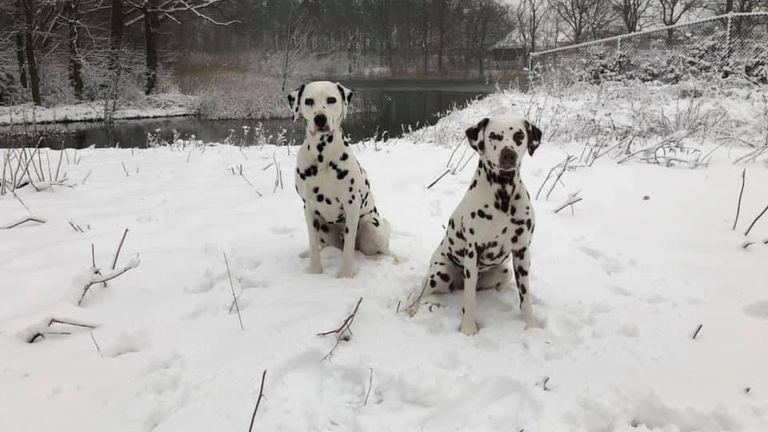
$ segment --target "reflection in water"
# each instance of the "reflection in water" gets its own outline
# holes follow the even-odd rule
[[[175,135],[188,140],[193,134],[195,139],[211,142],[225,142],[229,136],[229,142],[236,144],[259,144],[255,139],[259,136],[267,137],[270,144],[303,140],[304,123],[300,121],[294,122],[284,119],[256,120],[247,119],[229,120],[204,120],[191,117],[169,118],[124,121],[116,123],[111,133],[100,123],[78,123],[37,127],[50,135],[46,145],[53,147],[84,148],[93,145],[97,147],[111,147],[116,143],[121,147],[145,147],[147,143],[147,133],[152,133],[162,140],[171,141]],[[344,124],[344,132],[354,140],[376,137],[393,137],[401,135],[404,130],[435,122],[441,113],[487,94],[490,89],[479,83],[455,82],[372,81],[350,83],[356,90],[353,102],[363,109],[349,116]],[[0,147],[11,145],[0,129]]]

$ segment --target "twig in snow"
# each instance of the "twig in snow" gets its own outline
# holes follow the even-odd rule
[[[126,228],[124,231],[123,235],[120,242],[115,254],[111,268],[113,270],[115,269],[121,249],[123,245],[129,230]]]
[[[242,331],[244,331],[244,327],[239,307],[237,300],[237,296],[236,296],[232,279],[230,268],[227,257],[224,251],[223,254],[229,278],[230,285],[234,303],[237,312],[240,325]]]
[[[373,368],[369,368],[369,377],[368,388],[364,401],[364,406],[366,406],[368,402],[370,393],[372,388],[373,370]]]
[[[545,197],[545,200],[549,200],[551,194],[556,186],[558,182],[560,182],[562,176],[567,169],[570,162],[576,158],[572,156],[568,156],[563,163],[561,169],[551,187]]]
[[[695,340],[696,340],[697,337],[703,326],[703,324],[699,324],[697,328],[692,336],[692,339]]]
[[[92,330],[96,328],[96,325],[84,323],[71,320],[67,320],[55,318],[51,318],[49,321],[42,326],[47,329],[55,324],[64,325],[75,327],[86,328]],[[26,343],[34,343],[40,339],[44,339],[47,334],[61,334],[68,335],[72,333],[66,332],[49,332],[42,330],[31,333],[28,338],[27,336]]]
[[[267,371],[266,368],[263,372],[261,380],[260,389],[259,395],[255,406],[252,415],[249,427],[249,432],[252,432],[255,419],[258,409],[262,400],[264,396],[263,390],[264,390],[265,379]]]
[[[442,174],[430,184],[427,187],[427,189],[430,189],[436,184],[451,171],[449,170],[447,170]]]
[[[91,339],[93,342],[100,356],[103,356],[99,345],[96,340],[93,333],[93,329],[91,329],[90,334]]]
[[[543,379],[542,384],[542,389],[545,391],[550,391],[550,390],[547,385],[550,380],[550,377],[547,376]]]
[[[129,177],[130,175],[127,170],[125,165],[124,162],[121,161],[121,164],[126,176]]]
[[[89,171],[83,179],[81,183],[83,184],[87,183],[86,182],[89,178],[92,173],[92,170],[89,170]]]
[[[336,336],[336,342],[328,353],[323,359],[330,359],[332,356],[336,348],[340,343],[342,341],[346,341],[350,340],[352,335],[351,326],[356,316],[356,314],[363,299],[361,296],[355,306],[352,312],[337,329],[316,334],[319,336],[325,336],[335,334]]]
[[[557,164],[552,167],[551,168],[544,180],[541,184],[535,196],[535,199],[538,200],[542,191],[544,187],[547,183],[556,169],[560,166],[566,162],[564,161]],[[566,160],[571,157],[569,155],[566,159]]]
[[[567,207],[571,206],[571,210],[573,205],[583,200],[584,199],[578,196],[580,191],[577,191],[577,192],[569,194],[569,195],[565,202],[554,211],[555,215]]]
[[[762,216],[767,212],[768,212],[768,205],[766,205],[766,207],[760,213],[753,221],[750,225],[749,227],[744,234],[745,236],[749,234],[749,233]]]
[[[93,276],[99,276],[97,277],[93,277],[83,286],[82,293],[77,303],[80,307],[85,296],[89,291],[92,286],[101,283],[105,283],[118,277],[130,270],[134,269],[139,266],[141,260],[134,259],[121,269],[113,271],[102,276],[97,273]]]
[[[41,224],[45,224],[47,221],[41,218],[31,216],[29,217],[23,218],[15,222],[13,222],[3,226],[0,226],[0,230],[4,230],[11,229],[26,223],[31,222],[35,222]]]
[[[743,194],[745,186],[745,180],[746,166],[743,170],[742,175],[742,179],[740,191],[738,198],[736,213],[732,229],[735,232],[736,228],[740,214],[740,209],[742,201]]]

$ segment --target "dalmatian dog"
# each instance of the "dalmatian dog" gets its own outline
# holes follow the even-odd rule
[[[379,215],[366,172],[355,157],[348,141],[343,135],[341,124],[346,115],[353,92],[340,84],[326,81],[316,81],[302,86],[288,95],[288,100],[296,121],[300,117],[306,120],[306,137],[298,153],[295,177],[296,190],[303,201],[309,241],[309,273],[323,274],[320,252],[323,247],[332,246],[342,249],[342,261],[338,277],[351,278],[354,274],[354,254],[356,249],[367,255],[389,254],[390,227],[388,222]]]
[[[529,194],[520,176],[521,162],[526,151],[532,156],[541,142],[542,132],[526,120],[513,117],[485,118],[465,132],[471,146],[479,155],[479,163],[470,187],[449,220],[445,236],[432,257],[429,271],[421,286],[412,295],[413,302],[407,310],[411,316],[416,313],[423,298],[432,294],[464,289],[463,310],[460,331],[467,335],[475,335],[479,329],[476,320],[476,290],[492,288],[503,290],[512,286],[512,274],[509,263],[513,264],[522,315],[527,327],[537,326],[531,307],[529,275],[530,261],[530,245],[535,224],[534,213]]]

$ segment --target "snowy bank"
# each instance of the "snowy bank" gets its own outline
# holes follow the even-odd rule
[[[104,120],[104,102],[93,102],[59,106],[47,108],[28,104],[6,107],[0,106],[0,126],[18,124],[94,121]],[[159,94],[145,97],[139,100],[127,103],[119,107],[114,117],[119,120],[195,115],[197,112],[198,101],[196,97],[179,94]]]
[[[424,131],[384,143],[359,143],[355,150],[369,173],[380,211],[393,223],[392,257],[357,258],[357,276],[350,280],[335,279],[340,252],[324,250],[326,275],[306,275],[306,236],[300,201],[293,189],[294,149],[269,146],[243,148],[192,143],[141,150],[115,149],[71,151],[62,168],[71,187],[18,190],[28,210],[47,221],[0,232],[0,431],[178,431],[245,430],[258,397],[262,371],[267,370],[264,393],[253,430],[276,431],[704,431],[768,431],[768,344],[768,265],[768,220],[761,220],[746,238],[742,232],[767,203],[768,167],[763,154],[750,163],[736,162],[755,149],[735,142],[716,151],[694,169],[680,163],[669,168],[644,152],[622,163],[625,146],[591,160],[576,128],[578,115],[607,116],[596,103],[595,113],[567,112],[569,129],[545,140],[534,157],[524,159],[523,177],[532,193],[547,184],[535,205],[538,222],[533,246],[532,285],[535,311],[545,328],[525,331],[513,292],[478,294],[480,333],[471,339],[458,333],[461,293],[436,297],[413,320],[395,312],[409,291],[419,284],[448,217],[469,184],[476,160],[459,145],[463,128],[495,110],[526,110],[531,97],[509,93],[490,97]],[[95,246],[95,265],[108,273],[124,228],[130,229],[116,264],[121,269],[139,256],[142,264],[104,286],[94,286],[79,307],[69,294],[94,274],[90,246]],[[352,326],[352,338],[338,346],[329,360],[323,360],[335,341],[316,334],[337,328],[362,296],[363,300]],[[0,196],[0,226],[29,214],[18,200]],[[720,144],[695,133],[686,133],[683,146],[697,146],[705,155]],[[747,181],[737,231],[732,228],[742,169],[747,168]],[[546,177],[568,154],[578,158],[556,183]],[[594,98],[545,102],[544,107],[593,105]],[[584,201],[555,214],[554,210],[576,190]],[[46,327],[52,317],[96,327]],[[231,299],[234,287],[245,331],[241,330]],[[50,333],[32,345],[24,341],[34,331]],[[552,116],[543,115],[540,122],[556,129]],[[660,136],[648,133],[646,144],[653,145]],[[430,188],[426,188],[450,166],[450,172]],[[606,105],[614,117],[621,102]],[[742,139],[758,140],[757,128]],[[222,253],[228,254],[232,285]],[[739,112],[753,112],[745,102]]]

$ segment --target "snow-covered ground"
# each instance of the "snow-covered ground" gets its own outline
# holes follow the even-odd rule
[[[703,132],[674,131],[671,141],[713,152],[708,163],[694,169],[641,162],[639,156],[620,164],[624,150],[620,147],[588,166],[567,170],[547,201],[548,185],[535,203],[538,220],[533,252],[532,283],[534,310],[545,328],[524,330],[514,293],[479,293],[480,334],[470,338],[459,334],[460,293],[431,299],[442,306],[425,308],[413,319],[397,313],[398,304],[419,284],[448,217],[468,186],[475,163],[462,147],[452,153],[464,127],[489,113],[533,108],[530,113],[549,134],[534,157],[524,160],[523,177],[534,194],[552,168],[570,154],[584,161],[583,127],[595,122],[618,132],[607,140],[623,136],[622,124],[642,131],[648,146],[663,140],[632,117],[635,110],[649,117],[676,98],[661,92],[653,107],[634,108],[648,97],[560,98],[499,94],[450,115],[436,126],[384,143],[361,143],[355,148],[371,179],[379,209],[393,224],[392,257],[357,258],[358,275],[349,281],[334,278],[340,259],[338,251],[324,250],[326,275],[306,275],[306,236],[300,201],[293,190],[294,155],[286,148],[179,145],[145,150],[113,149],[79,151],[79,164],[63,162],[72,188],[18,192],[32,213],[49,221],[0,231],[0,431],[180,431],[247,430],[264,369],[268,372],[253,431],[768,431],[768,277],[768,219],[760,220],[747,238],[742,233],[768,202],[768,167],[764,155],[747,164],[733,162],[754,149],[733,142],[717,149],[719,128],[731,127],[741,140],[760,139],[761,98],[744,99],[743,94],[705,99],[706,107],[726,106],[729,116]],[[125,228],[130,229],[116,266],[120,269],[138,256],[141,264],[103,287],[98,285],[76,306],[77,292],[91,273],[91,244],[97,264],[106,273]],[[30,345],[22,339],[49,317],[96,325],[93,331],[57,326],[72,335],[50,335]],[[315,334],[339,327],[361,296],[363,300],[352,326],[353,336],[324,361],[335,340]],[[28,215],[14,197],[0,197],[0,226]],[[731,231],[743,168],[748,177],[738,227]],[[232,296],[223,253],[227,255],[245,331],[231,310]],[[552,211],[576,190],[585,200],[557,214]],[[661,148],[661,156],[689,157],[694,152]],[[427,188],[445,169],[449,159],[457,171]],[[284,184],[275,188],[278,161]]]
[[[31,104],[27,104],[8,107],[0,107],[0,126],[17,124],[93,121],[104,120],[104,102],[97,102],[66,105],[51,107],[36,107]],[[118,120],[194,115],[197,111],[197,98],[180,94],[159,94],[145,97],[137,101],[132,102],[118,108],[114,117]]]

